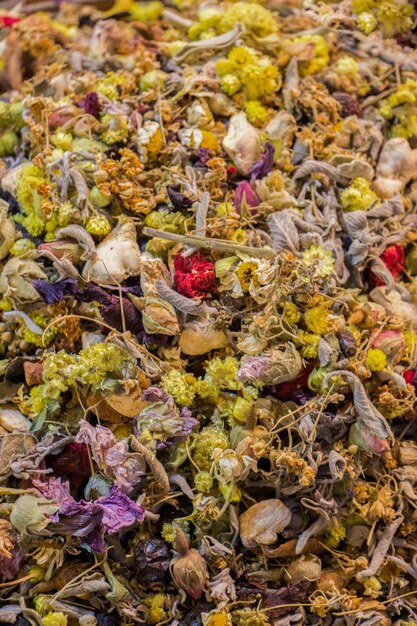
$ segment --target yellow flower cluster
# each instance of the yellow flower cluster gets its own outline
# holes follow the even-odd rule
[[[195,388],[196,380],[193,375],[184,373],[176,369],[172,369],[165,375],[161,378],[161,386],[163,390],[173,396],[174,400],[181,406],[187,406],[192,402],[196,393]]]
[[[235,47],[229,52],[228,57],[218,60],[216,64],[216,70],[220,78],[220,85],[222,90],[229,95],[233,95],[240,91],[244,94],[249,101],[258,100],[277,91],[280,86],[280,75],[277,67],[273,65],[270,58],[262,55],[251,47]]]
[[[391,120],[395,118],[395,123],[391,126],[391,131],[394,136],[409,138],[417,135],[417,81],[411,79],[407,79],[404,84],[399,85],[393,93],[381,102],[379,110],[384,119]]]
[[[318,305],[307,310],[304,314],[304,321],[308,329],[312,332],[317,335],[322,335],[329,331],[329,325],[328,321],[329,315],[328,310],[323,306]]]
[[[388,37],[394,37],[396,34],[406,32],[412,28],[412,23],[413,7],[405,0],[367,0],[352,0],[352,10],[357,16],[358,27],[367,34],[373,30],[380,24],[384,35]]]
[[[379,371],[384,370],[387,364],[387,358],[385,354],[382,350],[378,349],[371,349],[367,351],[366,360],[366,365],[370,371]]]
[[[48,198],[52,192],[49,179],[45,177],[43,171],[38,167],[34,165],[27,165],[19,171],[16,188],[17,192],[17,199],[21,204],[25,213],[15,216],[15,220],[21,224],[32,236],[37,237],[44,233],[50,221],[51,206]],[[57,223],[53,229],[57,228]]]
[[[379,200],[378,196],[371,188],[371,183],[365,178],[358,177],[353,180],[350,186],[345,189],[341,194],[340,199],[342,207],[345,211],[366,210],[370,208],[370,206]]]
[[[212,425],[202,429],[200,433],[196,435],[191,454],[194,462],[199,467],[200,471],[210,471],[212,463],[212,456],[215,449],[224,449],[228,448],[229,444],[228,438],[226,432],[218,426]]]
[[[328,66],[330,60],[329,49],[327,42],[321,35],[309,34],[292,39],[293,43],[299,43],[308,45],[314,47],[313,56],[309,61],[300,61],[300,74],[304,76],[314,74],[319,72]]]
[[[202,10],[199,14],[198,21],[189,28],[188,35],[191,40],[206,39],[230,30],[238,23],[244,25],[247,31],[258,37],[265,37],[277,31],[278,25],[272,13],[259,4],[248,2],[237,2],[224,10],[215,7]]]
[[[267,121],[268,117],[268,111],[258,100],[256,100],[246,102],[245,107],[245,111],[249,122],[255,126],[260,127],[264,126]]]

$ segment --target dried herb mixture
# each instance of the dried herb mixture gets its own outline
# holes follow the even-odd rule
[[[0,3],[0,149],[0,623],[22,626],[129,626],[136,624],[183,626],[417,626],[417,3],[400,0],[226,2],[99,0],[94,4],[45,1],[39,4]]]

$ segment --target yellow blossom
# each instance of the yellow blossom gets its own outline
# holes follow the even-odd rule
[[[345,189],[341,194],[340,198],[342,207],[345,211],[366,210],[370,208],[370,206],[377,202],[379,199],[376,193],[371,188],[370,182],[364,178],[358,177],[353,180],[350,186]]]
[[[367,351],[366,360],[366,364],[368,368],[372,371],[379,371],[384,370],[387,364],[387,358],[383,351],[379,349],[371,349]]]
[[[310,331],[318,335],[322,335],[329,331],[328,319],[329,315],[328,311],[324,307],[319,305],[307,310],[304,314],[304,320],[307,327]]]
[[[60,612],[52,612],[42,617],[42,626],[67,626],[67,616]]]

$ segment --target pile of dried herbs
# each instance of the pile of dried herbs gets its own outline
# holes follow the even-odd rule
[[[233,2],[184,0],[85,4],[80,1],[17,5],[0,12],[0,622],[20,626],[111,626],[140,624],[182,626],[377,626],[417,626],[417,39],[415,1],[383,0]]]

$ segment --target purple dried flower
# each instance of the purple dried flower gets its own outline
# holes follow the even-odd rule
[[[62,505],[70,499],[72,499],[70,492],[70,485],[68,481],[62,482],[61,478],[52,478],[45,482],[35,478],[32,478],[32,483],[35,489],[45,498],[49,500],[54,500],[57,504]]]
[[[264,379],[271,366],[271,362],[269,358],[264,356],[246,356],[244,360],[242,360],[237,376],[238,381],[245,382]]]
[[[159,387],[149,387],[142,392],[141,400],[151,402],[172,402],[173,399],[171,395],[167,393]]]
[[[78,285],[77,280],[70,278],[66,278],[51,284],[49,281],[41,279],[37,279],[32,282],[33,286],[42,297],[46,304],[52,304],[61,301],[65,295],[74,294],[78,294]]]
[[[267,141],[264,145],[265,150],[261,157],[261,159],[254,164],[250,171],[251,176],[255,179],[260,179],[262,178],[271,172],[274,164],[275,148],[273,144]]]
[[[247,206],[252,207],[258,206],[260,202],[256,194],[250,185],[248,181],[242,181],[237,185],[234,195],[234,203],[236,210],[240,213],[243,201],[245,200]]]
[[[22,562],[25,556],[24,552],[21,549],[16,547],[14,549],[10,558],[0,553],[0,582],[4,582],[15,579],[18,573]]]
[[[211,150],[207,148],[198,148],[196,151],[197,157],[198,155],[198,160],[194,163],[194,167],[205,167],[206,163],[213,157]]]
[[[131,526],[137,521],[142,522],[145,517],[145,509],[141,506],[132,501],[129,497],[122,493],[117,487],[113,486],[110,491],[110,495],[101,497],[96,500],[95,504],[100,506],[103,512],[103,524],[110,535],[118,532],[124,528]]]
[[[84,100],[82,104],[86,113],[91,115],[99,119],[100,112],[101,108],[98,97],[97,93],[93,92],[86,93],[86,95]]]
[[[141,315],[132,302],[127,298],[116,295],[109,294],[103,289],[89,282],[81,295],[81,299],[88,302],[96,301],[103,305],[103,309],[101,309],[101,313],[106,323],[122,332],[125,330],[123,326],[123,319],[126,329],[133,333],[138,333],[143,330]],[[122,292],[133,292],[136,288],[122,288]]]

